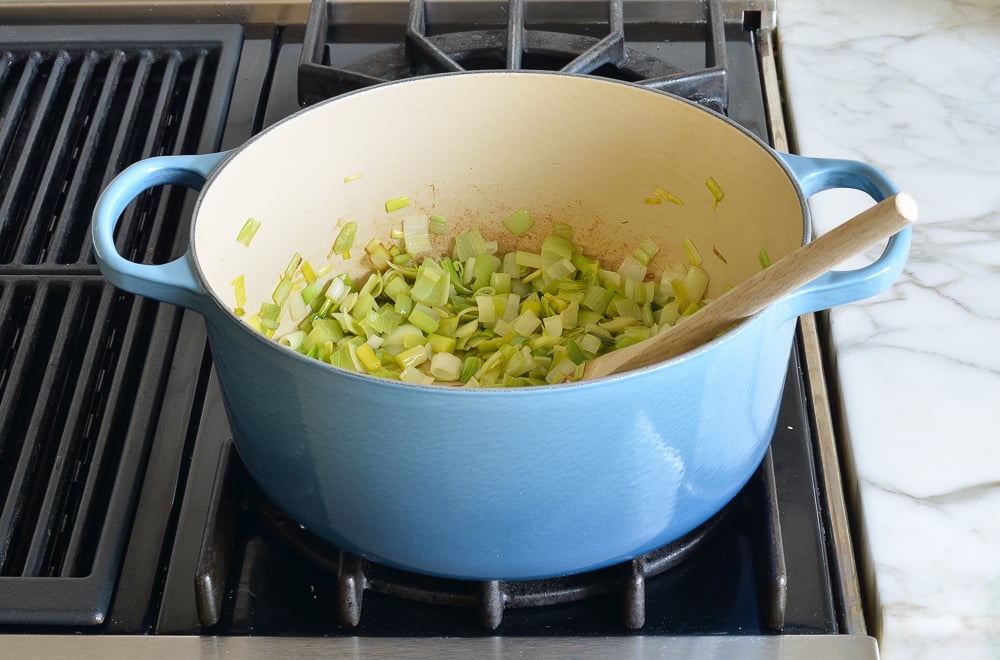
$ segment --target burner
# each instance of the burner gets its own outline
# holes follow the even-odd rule
[[[298,554],[337,577],[337,614],[340,625],[353,627],[359,625],[364,594],[366,590],[434,605],[447,605],[479,609],[481,624],[492,631],[499,627],[506,609],[534,607],[572,602],[617,591],[621,594],[623,623],[629,629],[640,629],[645,623],[645,580],[671,569],[712,538],[729,514],[730,508],[725,509],[700,527],[677,541],[632,560],[606,568],[579,574],[546,579],[515,581],[467,581],[424,576],[373,562],[331,545],[314,536],[289,517],[256,487],[252,493],[253,506],[267,528]]]
[[[314,536],[289,517],[250,481],[230,442],[223,446],[197,569],[196,590],[200,625],[210,628],[219,622],[233,539],[233,523],[241,508],[260,522],[271,535],[291,551],[336,578],[336,613],[338,625],[353,628],[360,623],[365,591],[426,604],[476,609],[484,629],[497,630],[507,610],[569,603],[607,594],[618,593],[623,626],[630,630],[642,629],[646,620],[646,580],[667,572],[711,542],[740,508],[736,500],[717,515],[681,539],[629,561],[585,573],[547,579],[516,581],[476,581],[431,577],[385,566],[340,549]],[[773,470],[769,455],[755,479],[761,508],[775,513],[764,514],[766,571],[765,597],[766,627],[780,631],[784,623],[785,591],[784,552],[776,519]]]
[[[428,35],[425,0],[410,0],[404,43],[360,58],[341,67],[330,62],[327,53],[328,18],[326,0],[312,0],[299,67],[298,93],[300,104],[309,105],[343,93],[378,83],[434,73],[484,69],[535,69],[587,74],[633,82],[698,101],[722,113],[727,106],[725,33],[719,0],[710,0],[706,6],[707,46],[705,68],[685,71],[659,58],[625,45],[624,0],[609,0],[608,35],[600,39],[586,35],[525,28],[524,0],[508,0],[506,29],[485,28]]]

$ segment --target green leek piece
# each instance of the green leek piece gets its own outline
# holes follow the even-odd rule
[[[249,247],[252,240],[261,226],[261,222],[251,217],[247,219],[237,236],[237,242],[247,247]]]
[[[679,309],[683,309],[689,304],[689,298],[686,284],[684,280],[679,279],[671,280],[671,284],[674,294],[674,299],[677,304]]]
[[[366,372],[371,373],[382,368],[382,363],[375,354],[371,347],[367,344],[362,344],[354,350],[359,362]]]
[[[410,202],[409,197],[405,195],[390,199],[385,202],[385,209],[386,213],[391,213],[409,206]]]
[[[659,248],[655,242],[649,237],[644,237],[640,242],[633,252],[632,255],[641,262],[644,266],[648,266],[651,260],[655,257],[659,250]]]
[[[342,274],[341,276],[335,277],[330,281],[326,291],[326,295],[335,305],[339,305],[343,303],[351,292],[353,284],[347,274]]]
[[[300,292],[293,292],[287,297],[287,303],[289,314],[293,322],[298,323],[302,322],[308,315],[310,311],[309,306],[303,301]]]
[[[399,377],[402,382],[414,384],[429,385],[435,381],[434,377],[424,373],[417,368],[412,366],[404,368],[400,373]]]
[[[235,309],[243,309],[246,303],[246,297],[245,278],[243,274],[241,274],[233,279],[230,283],[234,291],[235,305]]]
[[[456,315],[443,314],[440,319],[437,333],[449,337],[454,337],[461,319]]]
[[[414,215],[403,218],[403,242],[407,252],[412,255],[422,254],[430,252],[432,248],[430,241],[428,219],[424,216]]]
[[[533,309],[528,309],[522,313],[512,322],[512,330],[522,337],[528,337],[532,336],[537,328],[541,325],[541,321],[536,314]]]
[[[284,272],[284,276],[289,279],[292,279],[299,268],[302,261],[302,257],[299,253],[295,253],[291,259]]]
[[[516,250],[515,262],[520,268],[541,269],[542,265],[541,255],[521,250]]]
[[[373,330],[381,337],[388,335],[405,320],[405,317],[394,309],[392,305],[387,303],[374,310],[369,315],[369,322]]]
[[[491,273],[489,286],[498,293],[509,293],[512,291],[511,286],[511,275],[508,273],[500,271],[495,271]]]
[[[410,295],[414,301],[431,306],[441,305],[447,302],[450,282],[450,278],[447,272],[432,259],[424,259],[418,269],[416,279],[411,288]]]
[[[492,296],[484,295],[475,296],[478,312],[478,322],[484,326],[488,327],[495,324],[497,317],[496,307]]]
[[[543,269],[548,263],[565,259],[571,259],[573,252],[573,246],[571,240],[555,235],[550,235],[544,239],[541,250],[542,262]]]
[[[561,280],[569,277],[575,273],[576,268],[572,263],[570,259],[564,258],[548,266],[544,272],[545,276],[554,280]]]
[[[718,204],[724,199],[725,193],[716,181],[710,176],[705,183],[706,186],[713,196],[713,210],[717,208]]]
[[[448,220],[440,216],[435,215],[431,215],[429,219],[429,230],[431,234],[438,235],[444,235],[448,234],[449,224]]]
[[[427,336],[427,341],[430,346],[433,353],[450,353],[454,352],[456,344],[455,338],[436,333],[429,333]]]
[[[417,302],[408,317],[409,322],[427,334],[435,332],[438,328],[440,317],[440,313],[435,309],[421,303]]]
[[[437,380],[445,382],[458,381],[462,371],[463,364],[461,358],[450,353],[435,353],[431,359],[430,374]]]
[[[592,355],[596,355],[601,350],[602,342],[596,335],[590,334],[585,334],[580,339],[578,343],[579,347],[584,351]]]
[[[654,194],[658,198],[665,200],[676,205],[684,205],[684,202],[680,198],[658,186],[654,186]]]
[[[354,359],[349,344],[345,343],[339,346],[336,350],[332,352],[329,358],[329,363],[334,366],[354,371],[356,370]]]
[[[582,364],[587,360],[587,356],[576,342],[571,341],[566,345],[568,357],[577,365]]]
[[[682,242],[682,246],[691,265],[695,266],[699,266],[704,262],[701,254],[690,239],[684,239]]]
[[[697,266],[692,266],[688,271],[685,280],[686,291],[690,301],[700,303],[703,298],[709,282],[709,278],[706,272]]]
[[[307,283],[308,284],[313,284],[317,279],[317,275],[308,260],[301,261],[301,272]]]
[[[501,259],[491,254],[483,254],[477,256],[474,263],[473,272],[473,277],[470,288],[474,291],[490,285],[493,273],[497,272],[500,268],[502,264]]]
[[[352,220],[344,224],[336,237],[330,252],[328,255],[328,260],[335,254],[347,259],[355,239],[357,228],[357,221]]]
[[[276,305],[282,305],[288,297],[292,289],[292,283],[290,277],[284,276],[279,282],[272,294],[272,299]]]
[[[403,323],[396,327],[389,335],[386,339],[384,345],[385,347],[396,346],[400,347],[404,349],[408,349],[418,345],[422,346],[425,342],[425,336],[423,331],[414,325],[407,323]]]
[[[581,306],[599,314],[604,314],[608,307],[614,294],[612,290],[606,289],[596,284],[588,287],[584,298],[580,303]]]
[[[547,316],[542,319],[543,331],[543,336],[560,337],[563,332],[563,316],[556,314],[558,315]]]
[[[262,327],[270,329],[275,329],[279,326],[277,320],[280,315],[281,309],[279,305],[267,302],[262,302],[260,308],[259,316]]]
[[[464,262],[470,258],[478,255],[487,253],[487,246],[484,238],[478,228],[473,228],[456,236],[453,256],[456,261]]]
[[[768,254],[764,248],[761,248],[758,255],[758,259],[763,269],[768,268],[772,263],[772,262]]]
[[[307,351],[319,345],[328,341],[337,342],[344,338],[344,333],[339,323],[331,319],[320,319],[313,322],[311,330],[303,340],[303,346]]]
[[[392,255],[386,247],[379,239],[373,237],[365,247],[365,251],[368,255],[371,262],[376,271],[385,271],[392,259]]]
[[[306,337],[307,333],[301,330],[298,330],[284,335],[280,338],[278,340],[280,344],[287,346],[293,350],[298,350]]]
[[[424,345],[417,345],[410,348],[402,350],[393,357],[402,368],[419,366],[429,359],[428,353]]]
[[[324,288],[324,283],[319,280],[315,280],[301,291],[301,299],[306,305],[310,305],[322,292]]]
[[[464,383],[468,383],[474,376],[482,366],[483,362],[482,358],[475,355],[467,355],[463,361],[462,366],[458,380]]]
[[[564,382],[569,379],[576,369],[576,364],[567,357],[562,360],[552,365],[546,376],[545,381],[550,384],[556,384]]]
[[[388,272],[383,280],[383,291],[386,296],[395,301],[402,295],[408,295],[411,289],[410,285],[402,274],[397,271],[393,270]]]
[[[620,298],[614,302],[615,311],[619,317],[627,317],[642,321],[642,311],[639,305],[633,300],[626,298]]]
[[[566,223],[557,221],[553,223],[551,230],[552,234],[561,238],[572,241],[573,235],[573,231],[572,226]]]
[[[637,282],[641,282],[645,277],[647,270],[647,265],[632,255],[627,255],[623,260],[617,272],[620,276],[622,280],[631,280]]]
[[[473,291],[466,286],[463,280],[464,267],[463,269],[460,264],[456,264],[451,258],[443,258],[441,264],[447,272],[451,281],[451,285],[457,294],[468,295]]]
[[[534,222],[534,220],[528,211],[522,208],[509,216],[503,220],[503,224],[513,235],[519,235],[530,229]]]
[[[396,297],[394,309],[403,316],[409,316],[413,309],[414,301],[408,293],[401,293]]]

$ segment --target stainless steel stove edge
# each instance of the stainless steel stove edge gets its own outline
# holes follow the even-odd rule
[[[579,660],[614,658],[635,659],[673,658],[739,658],[743,660],[787,660],[805,658],[812,660],[877,660],[879,656],[875,640],[869,637],[850,635],[813,635],[728,637],[716,636],[593,638],[520,638],[500,637],[468,638],[330,638],[133,636],[23,635],[3,639],[4,657],[13,659],[45,657],[50,660],[119,657],[141,657],[145,660],[172,660],[176,658],[280,658],[287,660],[322,657],[367,659],[406,658],[413,660],[454,657],[501,658],[525,657],[538,658],[572,658]]]
[[[0,5],[0,23],[23,23],[52,22],[54,16],[64,23],[127,22],[145,23],[170,22],[221,22],[293,25],[305,24],[309,9],[309,0],[175,0],[168,2],[153,0],[4,0]],[[626,0],[626,21],[671,20],[698,20],[704,13],[703,0]],[[398,9],[406,10],[407,0],[331,0],[330,12],[340,25],[367,23],[373,15],[381,20]],[[572,4],[574,16],[581,21],[601,20],[606,14],[607,0],[527,0],[529,20],[543,21],[550,13],[565,21],[567,17],[565,7]],[[483,15],[491,9],[505,18],[505,0],[427,0],[427,14],[438,22],[448,22],[453,15],[457,21],[469,14]],[[776,0],[723,0],[724,21],[743,23],[750,11],[761,29],[774,29],[776,22]]]

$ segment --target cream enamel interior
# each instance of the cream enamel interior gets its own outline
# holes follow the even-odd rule
[[[324,265],[342,220],[358,220],[359,228],[350,263],[334,255],[334,272],[367,273],[364,245],[374,236],[386,239],[406,214],[438,214],[449,219],[453,234],[475,225],[504,252],[515,247],[537,251],[553,220],[573,225],[574,240],[611,270],[648,234],[662,248],[650,270],[659,274],[668,260],[683,261],[682,241],[689,237],[702,253],[711,281],[710,296],[758,271],[761,247],[775,260],[803,243],[803,208],[797,189],[773,155],[738,129],[707,112],[667,96],[628,85],[590,78],[547,74],[494,72],[430,77],[370,89],[311,108],[261,134],[224,165],[207,187],[196,213],[193,248],[196,262],[211,293],[230,309],[235,305],[231,281],[242,273],[246,279],[248,313],[268,300],[291,256],[298,251],[318,269]],[[519,237],[510,236],[500,221],[523,206],[537,219],[533,229]],[[249,249],[236,242],[236,237],[249,216],[262,223]],[[657,185],[684,200],[684,205],[644,203]],[[410,197],[410,207],[387,215],[384,202],[402,194]],[[726,193],[716,210],[705,181],[712,176]],[[344,178],[360,174],[362,178],[345,183]],[[437,239],[443,253],[448,241]]]

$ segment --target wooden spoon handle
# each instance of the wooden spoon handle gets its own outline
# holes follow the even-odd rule
[[[878,242],[906,227],[917,218],[917,206],[912,197],[905,193],[897,193],[789,254],[731,289],[706,306],[677,325],[636,344],[610,352],[587,363],[583,379],[592,379],[653,364],[679,355],[708,341],[729,328]]]

